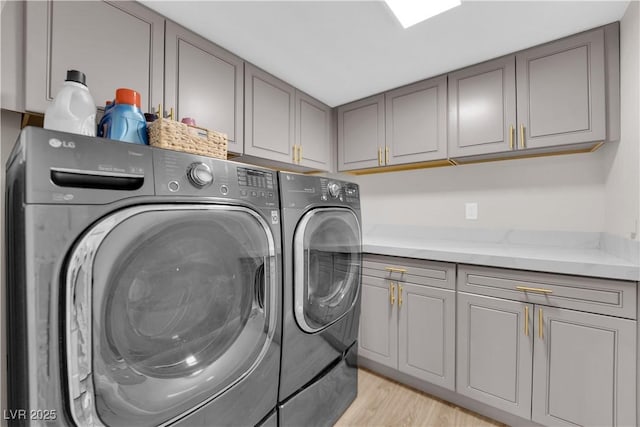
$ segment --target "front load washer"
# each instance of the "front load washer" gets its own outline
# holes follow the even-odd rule
[[[48,420],[54,425],[68,426],[253,425],[273,418],[276,408],[280,358],[281,294],[281,237],[277,175],[274,171],[178,152],[34,128],[24,128],[10,158],[7,171],[8,235],[7,315],[8,319],[8,404],[5,416],[13,426]]]
[[[283,259],[283,329],[279,405],[280,426],[329,425],[334,423],[357,395],[357,337],[360,311],[361,259],[362,244],[359,187],[355,184],[327,178],[280,172],[279,177],[282,215]]]

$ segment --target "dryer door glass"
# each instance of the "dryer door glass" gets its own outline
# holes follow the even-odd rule
[[[342,208],[319,208],[306,213],[298,224],[294,240],[294,292],[296,320],[301,328],[307,332],[316,332],[339,320],[353,308],[358,298],[361,279],[361,236],[360,225],[353,211]]]
[[[84,246],[95,247],[95,260],[86,260],[79,266],[93,277],[92,296],[92,373],[97,415],[105,424],[134,426],[162,424],[199,407],[234,385],[255,368],[264,355],[273,338],[277,312],[276,254],[273,237],[265,221],[254,212],[241,207],[219,206],[185,208],[156,206],[126,210],[104,220],[88,233],[76,253],[86,253]],[[78,294],[84,293],[75,280]]]

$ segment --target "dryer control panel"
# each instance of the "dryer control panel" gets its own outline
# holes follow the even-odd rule
[[[357,184],[331,178],[311,176],[285,172],[280,172],[280,178],[282,205],[286,208],[302,208],[313,204],[337,206],[348,206],[359,210],[360,204],[359,186]]]
[[[213,197],[246,201],[256,206],[271,207],[279,207],[279,198],[277,194],[277,181],[276,172],[268,169],[244,165],[229,161],[167,150],[158,149],[153,151],[154,157],[154,169],[156,194],[161,195]]]

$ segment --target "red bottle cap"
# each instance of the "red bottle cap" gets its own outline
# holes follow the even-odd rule
[[[140,108],[141,104],[141,95],[136,91],[131,89],[125,88],[120,88],[116,90],[116,98],[115,100],[116,104],[123,104],[134,105]]]

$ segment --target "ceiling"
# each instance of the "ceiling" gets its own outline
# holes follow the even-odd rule
[[[463,0],[462,5],[405,30],[382,1],[187,1],[142,0],[140,2],[333,107],[380,92],[440,74],[621,19],[630,1],[491,1]]]

